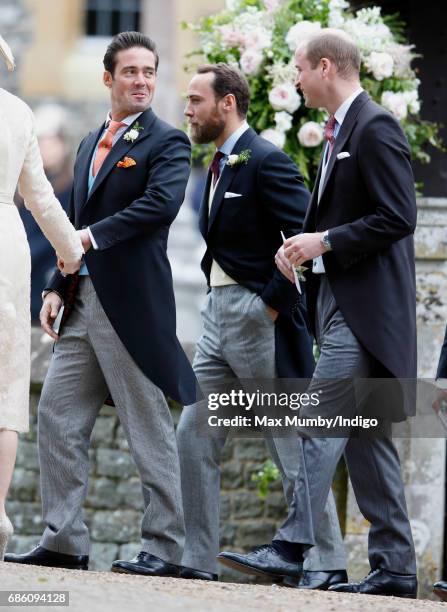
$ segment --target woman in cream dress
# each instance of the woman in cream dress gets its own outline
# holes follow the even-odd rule
[[[45,176],[34,128],[34,118],[28,106],[18,98],[0,88],[0,560],[2,560],[8,536],[12,533],[12,527],[5,511],[5,500],[14,468],[17,445],[17,433],[28,431],[30,365],[30,255],[28,242],[19,213],[13,202],[13,198],[17,185],[26,205],[31,212],[45,235],[64,262],[64,271],[70,274],[78,270],[83,251],[79,237],[56,198],[52,188]],[[8,46],[0,35],[0,53],[11,71],[15,62]]]

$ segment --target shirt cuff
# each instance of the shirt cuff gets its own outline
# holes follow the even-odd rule
[[[94,250],[98,250],[98,246],[94,237],[90,229],[90,227],[87,227],[87,231],[88,231],[91,242]]]

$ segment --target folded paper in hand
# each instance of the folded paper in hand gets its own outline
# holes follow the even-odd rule
[[[295,282],[295,285],[300,295],[301,293],[302,295],[302,290],[300,284],[299,277],[297,269],[293,266],[292,265],[292,269]],[[286,238],[284,234],[283,231],[280,231],[283,242],[284,244],[286,240]]]

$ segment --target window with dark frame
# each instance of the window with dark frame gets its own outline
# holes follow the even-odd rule
[[[112,36],[123,31],[139,31],[140,19],[141,0],[86,0],[85,27],[86,36]]]

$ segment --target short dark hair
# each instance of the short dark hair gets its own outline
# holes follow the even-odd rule
[[[151,38],[137,31],[126,31],[115,35],[108,46],[105,54],[103,60],[104,67],[106,71],[110,72],[113,76],[116,64],[116,56],[119,51],[126,50],[135,47],[142,47],[147,49],[154,54],[156,71],[158,68],[159,58],[155,43]]]
[[[206,64],[199,67],[196,73],[200,74],[213,73],[214,75],[212,86],[216,99],[220,99],[229,94],[234,95],[239,116],[244,118],[247,114],[250,100],[250,90],[247,80],[241,71],[224,63],[219,63],[215,64]]]
[[[312,69],[315,69],[323,57],[327,58],[334,63],[341,78],[349,78],[359,75],[361,63],[361,58],[359,49],[353,39],[343,31],[329,28],[324,28],[310,38],[302,45],[305,47],[307,59],[311,65]]]

